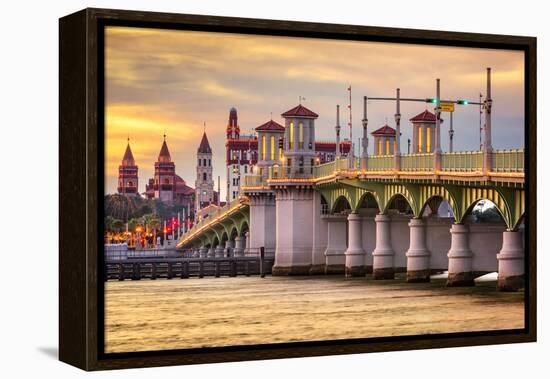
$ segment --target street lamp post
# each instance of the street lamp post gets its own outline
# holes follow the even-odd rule
[[[364,96],[363,101],[364,102],[363,107],[364,113],[362,122],[363,130],[362,146],[361,161],[361,169],[366,171],[368,167],[368,140],[367,127],[368,123],[367,112],[367,100],[368,102],[367,96]]]
[[[483,152],[484,152],[484,172],[486,173],[492,169],[492,156],[493,150],[492,146],[491,125],[491,111],[492,107],[491,88],[491,68],[487,68],[487,86],[486,99],[484,104],[485,114],[485,140]]]
[[[396,135],[394,151],[394,160],[395,158],[394,166],[396,171],[400,171],[400,134],[401,136],[400,129],[400,121],[401,117],[400,110],[400,90],[398,87],[396,90],[396,111],[395,115],[396,131]]]
[[[439,77],[436,81],[436,93],[435,116],[435,140],[436,144],[434,152],[434,170],[437,171],[441,170],[441,151],[440,134],[441,136],[440,129],[440,105],[441,101],[440,90],[440,81]]]

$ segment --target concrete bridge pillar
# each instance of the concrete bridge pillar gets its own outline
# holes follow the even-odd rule
[[[451,235],[451,247],[447,255],[449,260],[448,265],[448,275],[447,286],[474,286],[474,280],[475,276],[472,269],[473,265],[473,255],[469,245],[469,228],[467,225],[459,224],[453,224],[450,229]]]
[[[248,236],[249,242],[249,247],[255,255],[259,252],[260,247],[264,247],[266,251],[272,251],[275,249],[276,237],[276,207],[274,194],[270,192],[268,193],[262,192],[264,193],[253,193],[249,194],[250,202],[250,232]]]
[[[375,216],[376,230],[376,247],[372,254],[373,256],[373,277],[375,280],[382,279],[394,279],[394,256],[395,254],[391,242],[391,216],[384,214],[379,214]]]
[[[365,267],[365,252],[362,246],[362,217],[356,213],[352,213],[348,215],[348,246],[345,252],[345,274],[347,277],[356,276],[365,276],[366,272]]]
[[[328,232],[327,247],[325,251],[326,262],[325,273],[328,274],[345,274],[345,265],[346,261],[345,252],[347,250],[346,239],[346,228],[347,228],[345,216],[338,216],[329,216],[325,219],[328,221]]]
[[[210,248],[209,249],[207,255],[207,257],[215,257],[215,249],[216,248],[212,247]]]
[[[226,257],[231,257],[233,254],[234,245],[234,241],[228,240],[227,240],[225,244],[225,248],[223,254]]]
[[[216,247],[214,251],[214,255],[216,258],[220,258],[224,256],[224,246],[223,248],[222,243],[219,243]]]
[[[276,195],[276,227],[275,261],[272,271],[272,275],[308,275],[311,266],[311,262],[313,241],[313,227],[311,218],[313,210],[313,189],[309,188],[299,188],[291,187],[289,188],[277,190]],[[251,226],[254,225],[251,220]],[[269,227],[273,228],[273,224]]]
[[[497,256],[498,262],[498,289],[502,291],[516,291],[524,287],[524,255],[523,236],[520,231],[505,231],[503,234],[503,243],[502,248]]]
[[[327,247],[327,241],[328,227],[326,219],[323,218],[322,214],[323,212],[320,193],[314,190],[313,197],[313,212],[312,216],[313,228],[313,240],[311,264],[309,275],[315,275],[324,274],[326,265],[325,251]]]
[[[203,246],[199,250],[199,254],[200,258],[204,258],[207,257],[208,252],[209,250],[208,248]]]
[[[426,242],[426,229],[424,220],[421,218],[413,218],[409,221],[410,235],[410,243],[408,251],[406,252],[407,262],[407,282],[430,282],[430,252],[427,247]]]
[[[242,236],[237,236],[235,239],[235,246],[233,250],[233,255],[236,257],[244,256],[244,252],[246,247],[246,238]]]
[[[250,251],[250,232],[246,232],[245,235],[245,248],[244,255],[248,255],[248,254]]]

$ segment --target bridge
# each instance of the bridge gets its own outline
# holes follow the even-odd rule
[[[192,228],[178,243],[178,248],[195,248],[199,256],[222,256],[230,251],[236,256],[244,256],[248,248],[257,249],[261,244],[270,252],[276,252],[275,231],[268,235],[269,229],[279,225],[274,214],[276,193],[283,195],[290,188],[308,193],[313,209],[305,220],[281,220],[282,228],[293,229],[290,224],[309,223],[311,228],[305,230],[301,227],[295,229],[312,236],[310,251],[303,252],[300,260],[294,251],[289,263],[300,263],[288,266],[278,274],[307,274],[340,273],[352,276],[373,272],[375,279],[393,277],[393,273],[407,268],[409,281],[428,280],[431,273],[451,270],[455,259],[461,271],[454,281],[455,285],[472,284],[476,275],[497,270],[496,259],[490,264],[490,255],[496,258],[503,239],[507,239],[511,249],[524,241],[511,237],[519,231],[525,212],[524,167],[524,151],[519,149],[494,151],[491,170],[484,170],[482,151],[443,153],[441,170],[433,170],[433,154],[406,154],[401,156],[401,170],[391,169],[396,156],[367,156],[366,168],[361,168],[362,158],[341,158],[323,165],[313,166],[311,176],[301,173],[293,174],[277,166],[271,167],[267,177],[260,175],[249,175],[245,177],[242,196]],[[502,217],[502,225],[482,225],[469,222],[468,217],[481,200],[490,200]],[[456,250],[465,244],[463,236],[478,230],[485,230],[486,238],[476,242],[478,251],[483,245],[483,241],[493,242],[492,252],[475,258],[471,248]],[[395,225],[392,231],[404,240],[401,248],[393,248],[389,235],[375,229],[387,219]],[[451,217],[436,217],[441,202],[447,203],[452,212]],[[432,232],[440,236],[442,228],[452,233],[431,243],[426,242]],[[501,289],[516,289],[517,284],[501,281]],[[448,257],[448,263],[438,262],[435,256],[437,248],[442,262]],[[458,248],[451,251],[453,237]],[[396,253],[401,253],[401,260],[394,258]],[[251,221],[251,203],[255,214]],[[524,264],[520,258],[518,266]]]
[[[420,150],[430,153],[401,154],[399,146],[400,132],[399,91],[397,95],[396,125],[392,149],[386,139],[386,152],[392,150],[392,154],[367,155],[367,98],[364,99],[363,142],[360,156],[356,157],[351,153],[345,157],[339,155],[340,130],[338,109],[336,128],[336,159],[324,164],[316,163],[314,150],[315,134],[314,121],[319,115],[300,105],[282,114],[285,119],[284,130],[258,130],[260,159],[254,173],[245,176],[241,189],[241,197],[193,227],[178,242],[178,248],[195,249],[197,256],[247,255],[247,251],[263,247],[275,257],[272,275],[342,274],[348,276],[362,276],[372,274],[373,279],[393,279],[398,272],[405,272],[408,282],[426,282],[435,273],[447,273],[447,286],[472,286],[476,278],[490,272],[498,272],[498,289],[506,291],[520,290],[524,284],[524,250],[523,221],[525,213],[524,150],[493,150],[491,142],[491,110],[490,85],[488,80],[488,94],[483,104],[485,112],[485,137],[482,151],[441,152],[440,138],[439,80],[434,121],[420,126],[428,130],[424,142],[433,138],[433,152],[428,141]],[[472,215],[476,205],[491,202],[501,218],[481,221]],[[276,137],[285,143],[277,156],[273,144]]]

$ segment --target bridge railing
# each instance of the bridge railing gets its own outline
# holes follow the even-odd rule
[[[240,198],[237,198],[232,201],[224,206],[219,208],[215,211],[209,214],[208,217],[204,218],[199,222],[194,224],[192,228],[187,231],[182,237],[183,238],[188,235],[194,232],[210,222],[215,218],[220,215],[234,208],[240,204]]]
[[[469,152],[460,152],[444,153],[442,154],[441,167],[443,171],[449,171],[470,172],[481,171],[483,168],[483,151],[471,151]]]
[[[497,172],[523,172],[525,163],[524,162],[524,149],[516,149],[514,150],[497,150],[493,152],[492,171]]]
[[[335,160],[335,166],[337,171],[350,169],[349,168],[349,159],[346,157],[340,157]]]
[[[315,166],[307,167],[299,167],[277,166],[271,166],[269,172],[269,179],[295,179],[312,178],[314,174],[314,170]]]
[[[331,175],[335,170],[336,168],[336,161],[332,161],[320,165],[314,166],[313,171],[313,175],[316,177],[323,177]]]
[[[405,154],[401,155],[400,159],[401,167],[401,171],[432,171],[434,161],[433,154],[429,153],[419,153],[415,154]]]
[[[368,171],[389,171],[394,169],[395,163],[393,155],[380,155],[376,156],[368,156],[367,163]]]
[[[247,187],[259,187],[267,185],[267,183],[265,179],[262,175],[251,174],[249,175],[245,175],[244,178],[244,186]]]

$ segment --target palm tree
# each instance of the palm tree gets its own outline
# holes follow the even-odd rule
[[[139,220],[135,218],[131,218],[128,222],[128,230],[132,232],[134,232],[136,228],[140,223],[140,221]]]
[[[115,220],[115,218],[109,215],[104,218],[104,230],[105,232],[109,232],[113,231],[113,224]]]
[[[125,229],[125,224],[122,220],[116,219],[113,220],[112,227],[113,231],[120,233]]]

